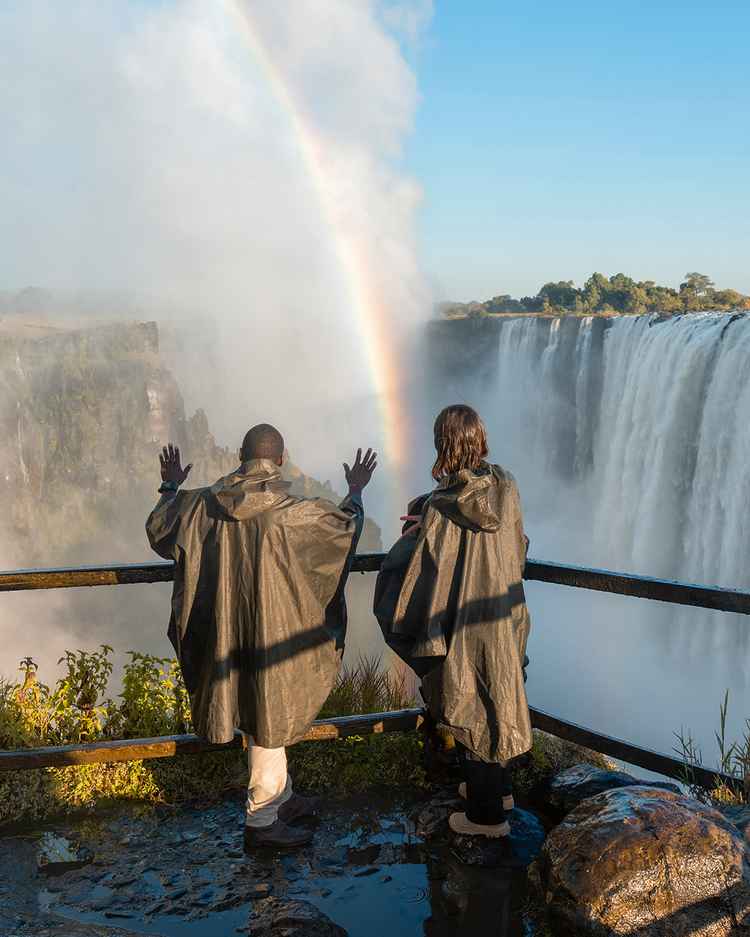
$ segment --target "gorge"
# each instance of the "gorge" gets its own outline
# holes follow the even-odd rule
[[[149,548],[144,529],[145,518],[158,497],[158,453],[165,442],[174,441],[193,464],[190,485],[207,485],[236,467],[238,440],[228,447],[217,445],[203,409],[187,416],[182,391],[160,345],[160,330],[155,322],[68,323],[59,315],[56,324],[19,315],[0,322],[0,480],[3,509],[0,521],[0,565],[2,569],[123,563],[157,559]],[[92,648],[107,642],[120,654],[130,648],[160,654],[172,653],[165,636],[171,587],[157,584],[123,589],[79,589],[62,592],[5,594],[0,612],[4,642],[0,676],[14,678],[20,658],[32,655],[49,681],[57,660],[70,646]],[[283,472],[294,494],[338,499],[330,484],[316,481],[287,459]],[[350,600],[363,617],[370,602],[358,577],[352,584]],[[362,549],[381,549],[380,529],[369,519],[362,537]]]
[[[750,406],[750,316],[693,314],[681,317],[637,316],[594,318],[531,316],[434,321],[426,326],[422,385],[408,402],[424,431],[439,406],[462,399],[477,406],[488,424],[493,459],[512,470],[520,482],[532,557],[745,589],[749,587],[747,497],[750,468],[750,429],[743,417]],[[122,323],[42,332],[5,329],[2,336],[0,478],[4,487],[3,567],[134,561],[149,558],[142,522],[153,501],[156,452],[166,438],[178,442],[194,463],[191,484],[207,484],[234,465],[234,451],[216,443],[204,412],[186,415],[182,391],[165,361],[155,323]],[[530,583],[527,590],[533,618],[528,690],[534,706],[669,753],[675,729],[689,726],[704,750],[706,764],[714,764],[713,735],[724,690],[729,689],[728,737],[737,737],[746,719],[748,622],[741,617]],[[70,644],[92,647],[101,642],[168,654],[164,635],[169,586],[154,585],[3,597],[2,621],[6,644],[2,672],[11,677],[18,657],[30,652],[50,665]],[[383,649],[368,612],[373,577],[355,577],[351,651]],[[291,466],[290,479],[299,493],[332,497],[333,491]],[[429,460],[428,431],[415,442],[414,461],[426,477]],[[361,549],[380,547],[379,530],[371,523]]]

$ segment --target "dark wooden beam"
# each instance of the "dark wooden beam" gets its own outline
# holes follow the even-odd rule
[[[193,734],[150,738],[117,740],[9,751],[0,751],[0,773],[12,770],[29,770],[39,768],[154,759],[242,748],[242,737],[238,732],[232,741],[222,744],[211,743]],[[302,741],[319,741],[396,731],[409,731],[417,728],[422,718],[422,709],[410,709],[393,712],[346,716],[315,721]]]
[[[524,579],[544,582],[683,605],[746,614],[750,614],[750,593],[712,586],[701,585],[627,574],[606,570],[565,565],[544,561],[529,560],[526,565]]]
[[[612,571],[559,564],[546,561],[529,560],[526,565],[525,579],[678,604],[750,615],[750,593],[722,588],[620,573]],[[174,565],[170,562],[148,562],[150,563],[66,568],[18,570],[0,572],[0,592],[129,584],[172,581]],[[356,556],[352,567],[353,571],[362,573],[378,571],[384,558],[383,553],[365,553]]]
[[[742,787],[742,781],[725,774],[696,765],[687,766],[683,760],[647,749],[558,718],[540,710],[530,708],[532,726],[564,740],[583,746],[599,753],[658,774],[683,782],[689,777],[690,782],[709,790],[715,788],[719,780],[731,787]]]
[[[9,751],[0,751],[0,772],[77,765],[151,759],[237,749],[243,745],[238,732],[232,742],[214,745],[195,735],[186,735],[107,741],[73,745]],[[687,778],[685,763],[680,759],[634,745],[532,708],[531,713],[532,726],[549,734],[658,774],[683,781]],[[415,709],[338,717],[316,721],[302,741],[319,741],[397,731],[413,731],[421,724],[424,713],[423,709]],[[742,785],[736,778],[693,764],[687,768],[691,782],[710,790],[720,781],[735,787]]]
[[[173,580],[174,566],[173,562],[151,562],[139,564],[107,565],[106,566],[19,570],[0,572],[0,592],[70,588],[143,583],[168,582]]]

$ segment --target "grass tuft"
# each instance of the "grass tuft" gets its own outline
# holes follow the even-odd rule
[[[709,792],[696,783],[692,766],[703,766],[703,754],[689,729],[682,728],[679,732],[674,733],[677,743],[673,750],[683,760],[684,770],[682,781],[689,788],[692,795],[698,799],[724,805],[742,805],[750,803],[750,719],[746,719],[745,726],[740,739],[730,743],[727,738],[727,716],[729,700],[729,691],[727,690],[719,708],[719,728],[714,734],[718,752],[718,759],[716,765],[717,775],[714,788]],[[728,775],[733,783],[727,784],[718,774]]]

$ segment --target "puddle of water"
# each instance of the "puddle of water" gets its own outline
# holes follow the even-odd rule
[[[114,928],[119,927],[133,932],[161,937],[208,937],[236,937],[237,932],[247,927],[249,912],[249,905],[221,912],[214,912],[206,916],[191,920],[175,915],[156,915],[149,921],[140,916],[128,917],[118,915],[108,916],[98,912],[83,912],[61,906],[53,909],[56,913],[72,921],[90,923]]]
[[[424,865],[382,866],[375,874],[358,878],[351,874],[330,878],[309,879],[305,884],[305,893],[300,889],[299,897],[310,902],[337,924],[346,929],[351,937],[381,937],[385,931],[393,935],[419,935],[423,933],[423,922],[431,916],[427,870]]]
[[[424,838],[416,835],[414,818],[400,806],[384,804],[340,808],[323,818],[312,847],[297,853],[260,853],[251,857],[241,856],[242,807],[229,803],[208,813],[182,811],[158,825],[136,818],[106,825],[91,844],[97,856],[94,865],[49,882],[37,877],[30,866],[24,880],[34,894],[41,914],[48,911],[72,921],[164,937],[232,937],[247,930],[259,886],[277,898],[308,902],[354,937],[410,937],[415,934],[431,937],[488,932],[509,937],[526,937],[519,915],[525,893],[524,872],[467,865],[456,852],[456,843],[444,833]],[[524,844],[535,852],[538,820],[520,810],[514,822]],[[219,910],[224,901],[237,900],[238,904]],[[144,850],[154,859],[148,866]]]

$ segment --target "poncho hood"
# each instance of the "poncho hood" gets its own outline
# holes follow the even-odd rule
[[[256,459],[243,462],[238,469],[217,481],[210,489],[209,498],[215,502],[221,515],[240,521],[248,520],[281,504],[288,495],[290,483],[282,481],[280,468],[273,461],[266,459]]]
[[[487,532],[496,531],[501,525],[503,516],[504,476],[498,467],[484,463],[476,470],[465,469],[446,477],[438,485],[430,499],[431,506],[446,518],[461,527],[475,532],[482,531]]]

